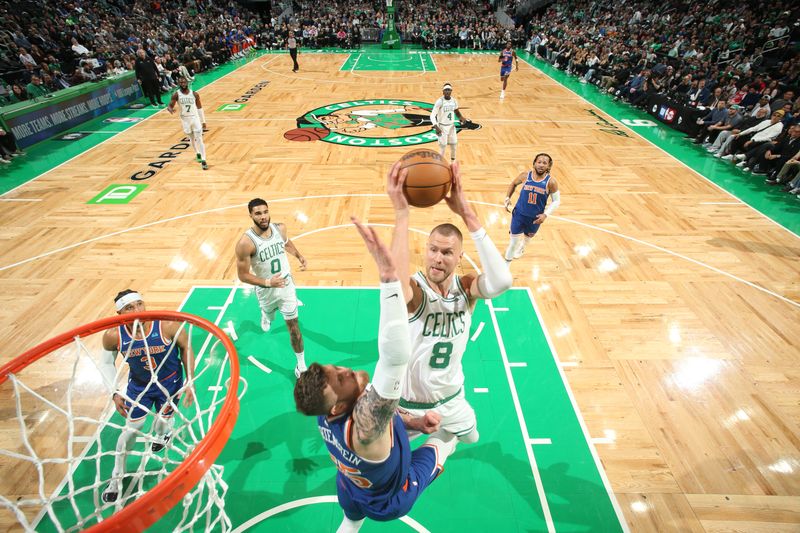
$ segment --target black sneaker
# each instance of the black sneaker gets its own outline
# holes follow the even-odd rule
[[[765,179],[765,183],[769,185],[780,185],[780,182],[775,178]]]
[[[163,442],[156,442],[152,443],[151,448],[151,452],[157,453],[164,449],[166,445],[167,445],[171,438],[171,433],[168,433],[163,436]]]
[[[101,496],[102,501],[106,503],[112,503],[116,501],[118,497],[119,493],[119,488],[114,482],[110,482],[105,490]]]
[[[208,170],[208,165],[206,161],[201,161],[201,165],[203,170]]]

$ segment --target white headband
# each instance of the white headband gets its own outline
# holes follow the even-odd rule
[[[117,312],[123,309],[128,305],[133,302],[142,301],[141,295],[137,292],[133,292],[125,295],[120,298],[115,303]]]
[[[446,84],[443,86],[443,90],[452,90],[452,86],[450,84]]]

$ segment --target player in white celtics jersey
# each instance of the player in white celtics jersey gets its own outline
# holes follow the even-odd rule
[[[494,298],[511,287],[512,279],[508,266],[482,226],[481,222],[465,197],[458,162],[452,166],[453,178],[450,195],[445,199],[451,210],[462,218],[476,246],[483,272],[479,275],[469,274],[459,277],[455,272],[463,253],[463,238],[460,230],[452,224],[442,224],[432,229],[426,244],[424,258],[424,271],[411,276],[404,289],[409,317],[412,346],[412,357],[404,383],[400,407],[416,417],[431,409],[441,416],[441,428],[456,435],[464,443],[476,442],[479,438],[474,410],[465,399],[462,361],[469,337],[472,313],[477,300]]]
[[[237,244],[235,250],[238,277],[241,281],[254,285],[261,310],[261,326],[264,332],[268,332],[277,311],[282,314],[289,330],[291,344],[296,356],[297,362],[294,372],[296,377],[306,370],[303,338],[299,328],[298,317],[298,303],[294,282],[292,278],[287,252],[295,256],[300,263],[300,269],[305,270],[307,262],[287,236],[287,230],[283,224],[272,223],[267,202],[257,197],[249,202],[248,209],[254,225],[246,231]]]
[[[196,153],[197,160],[201,163],[203,170],[208,170],[205,147],[203,140],[203,131],[207,130],[205,120],[204,112],[199,94],[191,90],[188,86],[188,81],[184,76],[178,79],[179,86],[179,90],[172,95],[170,103],[167,108],[170,114],[174,114],[176,104],[179,108],[179,115],[181,119],[184,133],[188,136],[191,143]]]
[[[443,96],[437,99],[431,112],[431,121],[438,138],[440,149],[440,153],[444,157],[447,145],[450,145],[451,162],[456,160],[457,139],[455,122],[456,118],[463,124],[471,121],[462,116],[458,103],[452,95],[452,88],[451,84],[447,83],[443,87]]]

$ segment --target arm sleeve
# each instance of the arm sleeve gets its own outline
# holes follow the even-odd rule
[[[437,100],[431,112],[430,119],[433,125],[436,126],[438,125],[438,112],[440,105],[439,100]]]
[[[102,376],[105,386],[113,393],[116,389],[116,373],[115,360],[118,352],[115,350],[107,350],[103,349],[101,353],[99,364],[98,366]]]
[[[483,272],[478,278],[478,287],[482,295],[487,298],[493,298],[503,293],[511,287],[513,280],[508,265],[499,252],[483,227],[471,233],[477,249],[481,264],[483,268]]]
[[[560,191],[556,191],[550,195],[550,201],[546,207],[545,206],[544,214],[548,216],[552,214],[560,205]]]
[[[403,295],[401,282],[397,280],[386,283],[381,283],[380,292],[380,316],[378,341],[379,357],[372,380],[372,386],[379,396],[386,399],[399,399],[401,394],[403,382],[411,355],[411,345],[408,326],[408,313]]]

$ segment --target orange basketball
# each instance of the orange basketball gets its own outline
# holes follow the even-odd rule
[[[322,139],[328,135],[330,131],[324,128],[315,127],[313,128],[299,128],[288,131],[284,133],[284,136],[287,140],[304,142]]]
[[[442,157],[438,151],[427,148],[419,148],[406,153],[400,160],[402,169],[407,169],[408,173],[404,187],[404,193],[410,205],[417,207],[427,207],[432,206],[441,201],[449,193],[452,177],[449,163]]]

